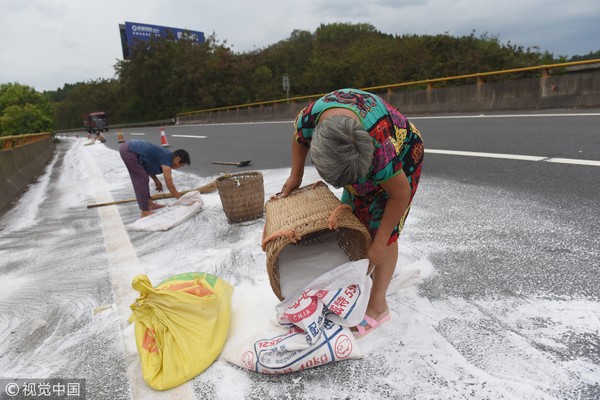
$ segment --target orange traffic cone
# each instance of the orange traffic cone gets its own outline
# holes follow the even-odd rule
[[[122,143],[125,142],[124,136],[122,132],[119,130],[117,134],[118,142],[118,143]]]
[[[166,133],[165,135],[164,128],[162,128],[160,129],[161,133],[161,145],[164,147],[166,147],[170,146],[167,140]]]

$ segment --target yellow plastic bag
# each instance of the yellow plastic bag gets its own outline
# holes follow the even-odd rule
[[[209,367],[219,355],[224,345],[230,326],[232,286],[223,280],[211,274],[191,272],[174,276],[163,281],[154,288],[146,275],[138,275],[133,279],[132,287],[140,293],[140,297],[130,307],[133,313],[129,319],[130,324],[135,321],[135,333],[137,349],[140,354],[143,378],[155,390],[166,390],[177,386],[191,379]]]

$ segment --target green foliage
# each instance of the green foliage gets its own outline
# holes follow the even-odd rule
[[[159,39],[144,43],[140,43],[133,49],[131,58],[117,63],[116,68],[122,92],[127,101],[123,102],[123,113],[132,121],[170,118],[180,111],[197,107],[217,107],[231,104],[243,96],[238,71],[241,65],[237,61],[237,57],[226,47],[217,43],[213,36],[209,36],[203,45],[186,41],[176,41]]]
[[[6,136],[42,132],[52,130],[53,124],[52,114],[53,110],[51,101],[47,98],[30,87],[16,83],[0,84],[0,136]]]
[[[54,115],[55,125],[57,129],[62,129],[78,127],[82,127],[84,117],[91,112],[100,111],[104,111],[109,117],[109,122],[114,118],[128,118],[128,116],[124,115],[121,106],[122,99],[121,86],[118,81],[114,80],[104,80],[90,81],[86,83],[79,83],[72,85],[67,85],[55,92],[45,93],[51,98],[55,99]]]
[[[0,126],[2,130],[2,136],[18,135],[20,134],[46,132],[50,130],[52,125],[52,118],[46,114],[38,107],[27,102],[25,105],[12,105],[5,108],[0,120]]]
[[[55,105],[54,121],[57,128],[81,128],[81,116],[94,111],[104,111],[109,115],[111,124],[139,122],[171,118],[180,112],[285,98],[281,77],[288,75],[290,82],[290,97],[323,93],[343,87],[360,88],[537,65],[566,61],[562,57],[557,61],[552,54],[508,43],[502,44],[497,37],[485,33],[476,37],[474,30],[470,35],[455,37],[447,34],[431,35],[408,35],[396,36],[382,33],[369,24],[332,23],[320,25],[314,33],[295,29],[288,38],[265,48],[245,53],[235,53],[224,43],[219,43],[213,34],[201,44],[167,38],[138,43],[132,50],[130,59],[117,61],[115,65],[117,79],[68,84],[56,91],[44,93],[44,97]],[[24,91],[19,97],[35,96],[32,92]],[[518,77],[535,76],[535,71]],[[598,57],[598,53],[590,53],[589,58]],[[499,76],[487,80],[507,79]]]
[[[588,53],[587,55],[577,56],[573,56],[570,61],[580,61],[589,60],[600,59],[600,50],[597,51]]]

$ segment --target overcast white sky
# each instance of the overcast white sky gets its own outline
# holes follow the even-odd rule
[[[391,34],[449,34],[455,36],[469,35],[474,29],[477,36],[486,33],[497,36],[501,42],[547,50],[557,56],[583,55],[600,49],[600,0],[572,0],[567,2],[555,0],[365,0],[358,2],[347,0],[310,0],[298,1],[278,0],[227,0],[221,1],[185,0],[0,0],[0,83],[13,82],[31,86],[40,91],[61,89],[64,84],[114,77],[114,65],[122,56],[118,25],[127,21],[174,27],[204,32],[206,36],[214,33],[219,42],[225,41],[237,53],[265,47],[287,38],[295,28],[312,32],[322,23],[345,22],[370,24],[380,31]]]

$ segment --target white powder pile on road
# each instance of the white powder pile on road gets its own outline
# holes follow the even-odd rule
[[[575,285],[571,295],[549,285],[558,275],[557,267],[544,259],[545,270],[536,269],[535,258],[545,256],[516,236],[525,231],[529,240],[556,248],[557,234],[565,225],[550,213],[540,211],[524,194],[501,193],[494,189],[424,177],[400,242],[399,268],[405,268],[407,283],[388,299],[393,320],[359,342],[365,357],[282,376],[261,375],[238,368],[220,359],[188,384],[190,398],[239,399],[277,398],[300,399],[352,398],[357,399],[405,398],[438,399],[560,399],[565,398],[592,399],[600,397],[600,301]],[[94,202],[98,188],[85,164],[87,158],[95,162],[113,200],[134,197],[129,178],[118,153],[101,145],[83,146],[84,140],[62,140],[50,167],[0,220],[0,378],[85,378],[89,399],[140,399],[136,386],[144,383],[131,381],[124,349],[133,349],[132,335],[121,329],[124,311],[105,306],[117,302],[108,266],[115,257],[106,246],[100,211],[85,206]],[[127,232],[139,269],[155,282],[182,272],[201,271],[218,275],[260,304],[276,304],[268,283],[265,257],[260,245],[264,220],[234,225],[227,224],[217,192],[203,195],[204,209],[182,224],[164,232]],[[279,191],[290,170],[264,170],[265,199]],[[175,171],[174,179],[183,190],[207,184],[212,179]],[[134,221],[140,216],[136,204],[115,206],[123,225]],[[512,204],[519,217],[507,223],[503,207]],[[319,180],[313,168],[306,168],[305,184]],[[579,240],[576,246],[587,246],[573,229],[568,240]],[[479,203],[487,218],[471,215]],[[538,283],[529,278],[531,273],[546,277]],[[560,258],[562,268],[572,268],[565,259]],[[502,227],[505,236],[496,233],[495,228]]]

